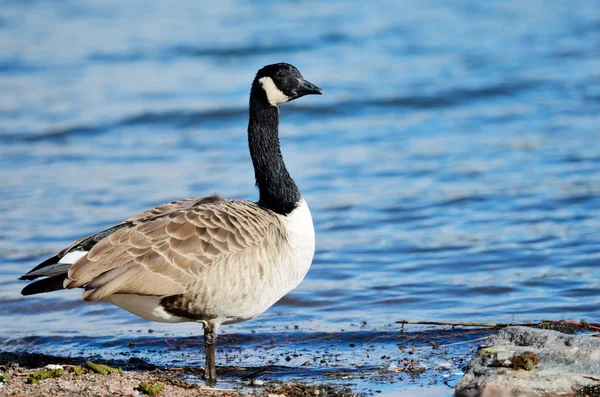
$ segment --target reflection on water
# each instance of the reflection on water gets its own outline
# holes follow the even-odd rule
[[[199,326],[148,323],[109,305],[81,303],[75,291],[22,299],[16,277],[82,235],[105,228],[153,205],[185,197],[216,193],[235,198],[256,198],[246,141],[247,95],[254,72],[264,64],[285,61],[296,64],[307,78],[325,89],[326,95],[282,107],[281,141],[288,166],[312,209],[317,235],[317,250],[313,267],[299,288],[258,319],[224,328],[246,349],[254,346],[243,338],[277,332],[294,325],[305,333],[356,331],[345,338],[368,338],[383,330],[394,334],[396,319],[454,320],[503,322],[563,318],[597,321],[600,209],[600,10],[594,2],[492,2],[370,2],[368,7],[348,7],[345,2],[249,2],[231,0],[206,9],[191,1],[183,7],[135,2],[5,2],[0,9],[0,236],[0,339],[17,349],[33,345],[47,353],[96,352],[111,355],[127,352],[107,346],[107,339],[122,347],[140,337],[128,331],[151,328],[174,339],[200,334]],[[344,364],[351,365],[352,351],[345,343],[336,347]],[[170,349],[160,359],[173,364],[181,359]],[[304,343],[312,355],[320,346]],[[388,389],[407,387],[407,380]],[[369,327],[355,329],[364,320]]]

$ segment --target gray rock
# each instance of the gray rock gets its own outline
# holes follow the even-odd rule
[[[583,395],[580,390],[585,387],[600,386],[600,337],[567,335],[554,331],[524,327],[507,327],[492,336],[479,349],[477,354],[468,365],[467,371],[456,387],[456,397],[508,397],[543,396],[565,394],[572,396]],[[535,355],[526,355],[521,357],[539,357],[537,364],[530,363],[531,370],[510,368],[513,360],[517,366],[520,359],[513,358],[526,352],[531,352]]]

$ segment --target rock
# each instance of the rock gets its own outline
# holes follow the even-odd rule
[[[574,396],[579,395],[584,396],[586,391],[600,386],[600,339],[596,337],[568,335],[554,331],[524,327],[507,327],[492,336],[479,349],[477,354],[468,365],[467,371],[456,387],[456,397],[487,397],[497,396],[518,397],[541,396],[563,394]]]

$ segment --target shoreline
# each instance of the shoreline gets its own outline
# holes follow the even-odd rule
[[[85,367],[87,359],[80,357],[64,357],[33,353],[12,353],[0,352],[0,374],[4,379],[0,384],[0,396],[19,396],[38,397],[53,396],[58,397],[91,395],[100,397],[123,396],[140,396],[149,395],[181,397],[186,396],[227,396],[231,397],[252,396],[269,396],[304,397],[311,396],[350,397],[359,396],[347,387],[318,384],[308,384],[295,382],[261,381],[259,386],[250,384],[246,387],[236,388],[212,388],[202,385],[203,368],[180,367],[162,368],[147,363],[138,359],[131,359],[127,361],[105,360],[94,362],[116,369],[123,369],[114,373],[102,374]],[[31,376],[41,371],[56,368],[60,366],[59,375],[31,383]],[[190,382],[184,378],[197,375],[199,383]]]

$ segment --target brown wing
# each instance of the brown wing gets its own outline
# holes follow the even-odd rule
[[[162,209],[158,207],[129,219],[133,226],[119,229],[94,245],[87,255],[71,266],[64,284],[65,288],[73,288],[85,286],[84,299],[92,302],[116,293],[123,293],[159,296],[181,294],[204,273],[228,258],[263,243],[276,230],[279,235],[284,229],[275,215],[252,202],[217,199],[205,201],[197,200],[183,203],[174,209]]]
[[[175,211],[183,210],[205,204],[214,203],[226,200],[216,195],[198,198],[191,198],[175,201],[157,206],[127,219],[126,222],[134,222],[146,219],[149,219],[162,216]]]
[[[202,204],[225,200],[215,195],[201,198],[189,198],[171,202],[160,205],[148,210],[129,218],[120,224],[110,228],[103,232],[80,238],[57,254],[56,258],[58,260],[81,244],[88,242],[92,245],[101,239],[121,228],[126,227],[133,223],[166,215],[172,212],[182,210]]]

